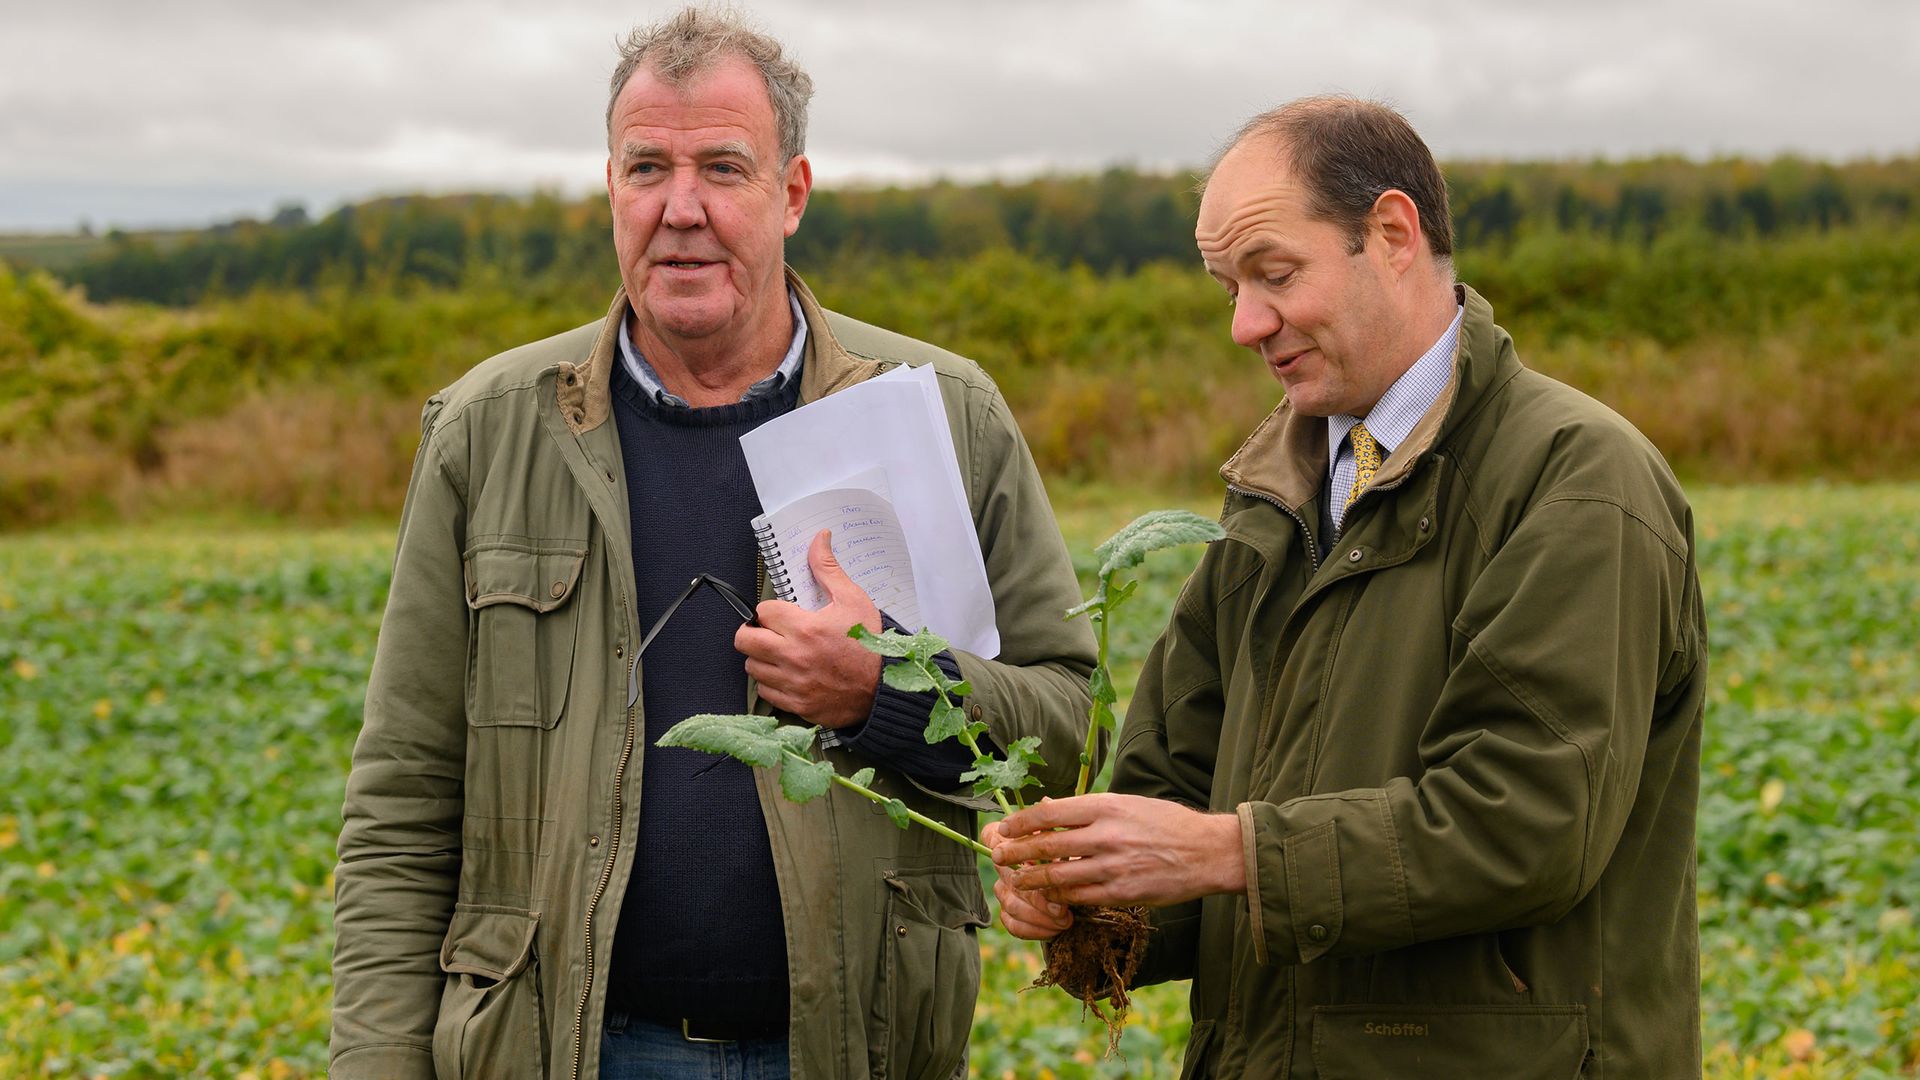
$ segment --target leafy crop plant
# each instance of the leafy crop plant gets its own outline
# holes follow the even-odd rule
[[[890,819],[902,829],[917,824],[989,858],[992,853],[983,845],[871,788],[876,770],[868,766],[847,777],[813,754],[819,727],[781,723],[773,716],[700,714],[674,725],[657,742],[662,747],[683,747],[731,757],[758,768],[779,768],[782,795],[798,803],[816,799],[837,784],[885,807]],[[1030,769],[1042,763],[1036,736],[1014,741],[998,759],[978,742],[988,725],[969,719],[956,701],[972,691],[966,682],[949,679],[933,658],[948,648],[946,640],[926,629],[910,635],[889,629],[877,634],[857,625],[848,632],[870,651],[900,662],[884,665],[881,678],[898,690],[936,694],[923,737],[930,744],[956,739],[974,754],[974,767],[960,778],[972,783],[975,796],[991,796],[1005,814],[1025,805],[1020,790],[1038,783]],[[1110,670],[1109,633],[1114,614],[1134,594],[1138,582],[1121,578],[1153,551],[1223,538],[1221,525],[1187,510],[1157,510],[1141,515],[1101,544],[1094,552],[1101,563],[1093,596],[1065,613],[1064,618],[1088,617],[1096,633],[1097,661],[1089,677],[1089,725],[1074,795],[1091,791],[1101,736],[1114,729],[1118,693]],[[1143,954],[1150,927],[1147,909],[1073,906],[1073,925],[1045,945],[1046,966],[1033,985],[1058,986],[1082,1002],[1108,1026],[1110,1053],[1117,1048],[1131,984]]]

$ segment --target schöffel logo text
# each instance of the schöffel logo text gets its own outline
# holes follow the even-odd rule
[[[1423,1037],[1430,1035],[1428,1025],[1424,1023],[1376,1023],[1368,1022],[1363,1025],[1363,1033],[1367,1035],[1398,1037],[1418,1036]]]

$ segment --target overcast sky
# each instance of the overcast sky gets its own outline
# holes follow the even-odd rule
[[[1254,2],[1247,0],[970,0],[960,3],[847,0],[763,0],[746,8],[795,52],[817,81],[808,145],[818,184],[1026,174],[1045,169],[1195,165],[1246,115],[1300,94],[1336,90],[1386,98],[1405,110],[1441,158],[1796,152],[1835,159],[1920,153],[1920,3],[1915,0],[1402,0]],[[0,0],[0,230],[208,223],[299,201],[318,214],[345,200],[406,191],[591,190],[602,183],[605,103],[616,34],[673,6],[581,0],[349,0],[251,1]]]

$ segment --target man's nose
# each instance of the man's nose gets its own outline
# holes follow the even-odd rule
[[[1279,332],[1282,327],[1282,321],[1277,311],[1268,304],[1243,299],[1233,307],[1232,338],[1239,345],[1256,350],[1261,342]]]
[[[678,172],[669,182],[663,216],[664,223],[671,228],[682,229],[698,228],[705,224],[705,211],[698,177],[689,172]]]

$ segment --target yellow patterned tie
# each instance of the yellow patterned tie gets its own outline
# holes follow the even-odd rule
[[[1370,484],[1382,462],[1379,444],[1362,423],[1356,423],[1350,431],[1349,439],[1355,455],[1356,472],[1354,480],[1343,507],[1350,507],[1365,487]]]

